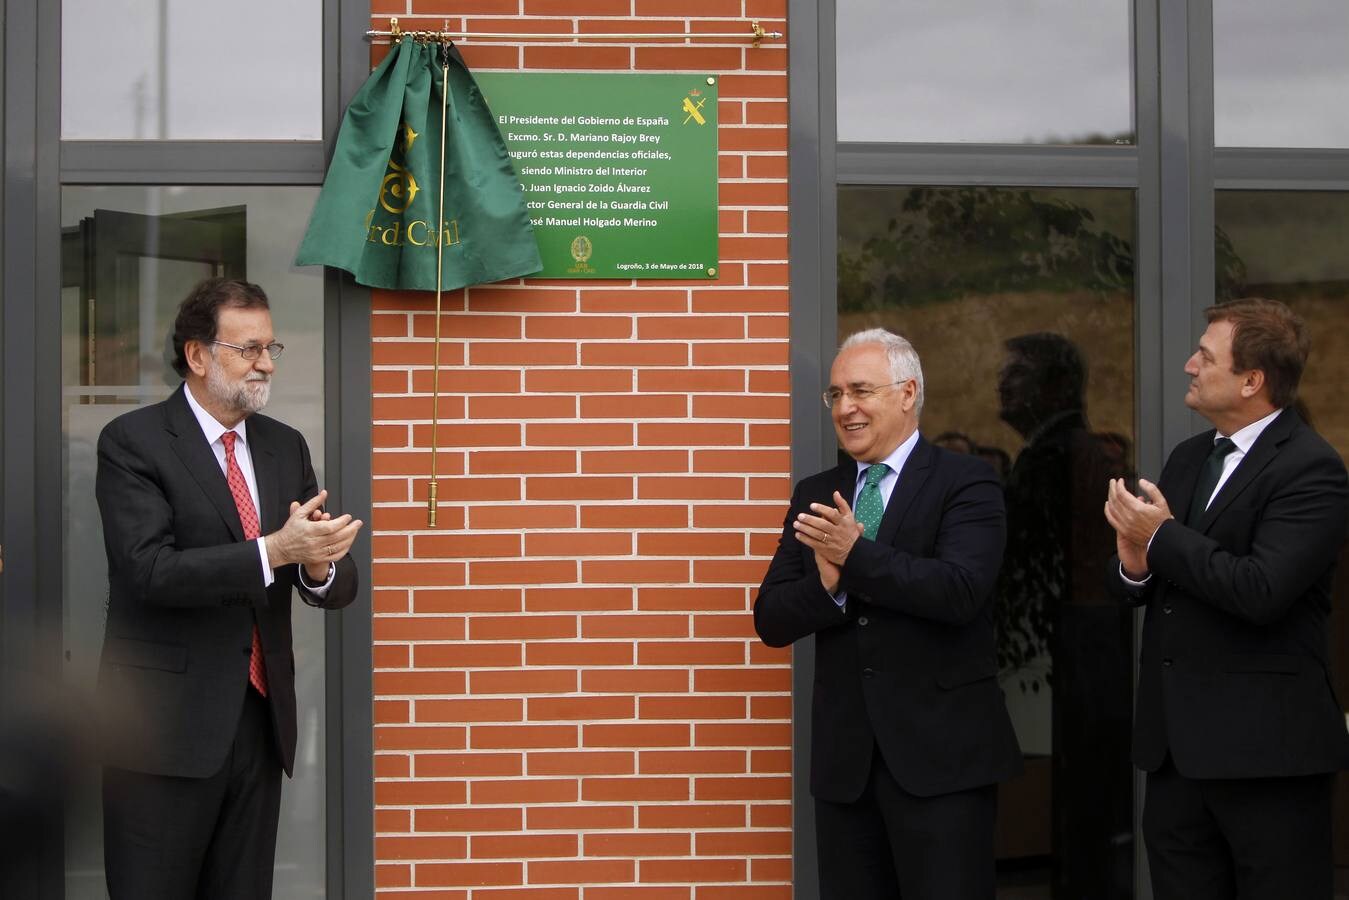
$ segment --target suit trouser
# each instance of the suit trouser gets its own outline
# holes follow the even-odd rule
[[[1148,857],[1155,900],[1331,900],[1333,889],[1332,846],[1332,775],[1250,779],[1191,779],[1180,774],[1168,756],[1160,769],[1148,775],[1142,826]]]
[[[105,871],[111,900],[265,900],[271,896],[275,846],[279,814],[282,769],[275,746],[268,702],[249,687],[233,743],[220,772],[207,778],[185,778],[157,775],[105,767],[103,781]]]
[[[994,832],[996,813],[996,784],[927,798],[910,794],[898,784],[883,761],[879,748],[873,748],[871,768],[863,794],[851,804],[815,799],[815,814],[821,900],[992,900],[995,891]]]

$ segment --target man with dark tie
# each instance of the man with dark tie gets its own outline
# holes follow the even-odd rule
[[[250,900],[270,897],[282,771],[292,773],[296,744],[296,712],[291,622],[292,589],[309,605],[336,610],[353,602],[358,576],[348,552],[362,522],[324,512],[306,442],[297,431],[259,413],[268,400],[274,360],[284,348],[275,340],[266,296],[258,285],[213,278],[198,285],[181,304],[173,330],[174,367],[186,380],[167,400],[118,417],[99,435],[96,491],[108,557],[109,596],[99,684],[104,760],[104,842],[107,883],[112,900]]]
[[[1146,607],[1136,699],[1133,754],[1135,764],[1149,772],[1142,825],[1156,899],[1161,900],[1330,900],[1332,893],[1332,773],[1349,766],[1349,734],[1329,680],[1327,625],[1336,557],[1344,543],[1349,489],[1342,459],[1295,411],[1296,391],[1311,346],[1302,321],[1277,300],[1243,299],[1206,309],[1208,325],[1184,371],[1192,378],[1184,402],[1215,426],[1175,447],[1156,484],[1139,480],[1140,498],[1119,479],[1111,481],[1104,513],[1117,534],[1117,556],[1110,565],[1107,581],[1120,600]]]
[[[979,458],[942,449],[924,440],[917,429],[923,401],[923,377],[918,356],[907,340],[882,329],[870,329],[848,337],[833,363],[825,399],[847,460],[836,468],[804,479],[795,488],[779,544],[754,603],[755,628],[766,645],[782,647],[811,634],[815,637],[811,772],[822,898],[837,900],[990,900],[994,895],[994,828],[997,783],[1020,772],[1021,757],[997,679],[991,600],[1005,541],[1004,496],[992,469]]]

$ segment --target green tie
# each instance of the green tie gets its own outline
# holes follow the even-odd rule
[[[1186,522],[1191,525],[1196,524],[1207,509],[1211,496],[1221,476],[1224,466],[1224,458],[1237,448],[1235,444],[1230,438],[1220,437],[1215,441],[1212,451],[1206,460],[1196,485],[1189,513]]]
[[[879,484],[882,479],[891,469],[888,465],[883,463],[870,466],[865,472],[865,483],[858,497],[854,513],[856,520],[864,526],[863,536],[871,540],[875,539],[884,511],[884,506]]]

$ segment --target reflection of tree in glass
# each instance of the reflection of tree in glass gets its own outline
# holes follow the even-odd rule
[[[1132,289],[1134,259],[1130,243],[1097,225],[1092,210],[1060,198],[1045,198],[1030,190],[979,187],[910,189],[902,204],[902,214],[890,219],[884,232],[867,238],[857,253],[840,252],[838,266],[840,312],[877,310],[888,306],[929,302],[970,294],[1029,290],[1098,291]]]

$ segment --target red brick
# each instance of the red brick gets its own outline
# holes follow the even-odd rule
[[[521,319],[517,316],[502,316],[476,315],[460,312],[448,312],[440,316],[441,339],[479,339],[483,338],[506,339],[517,339],[521,337]],[[413,316],[413,335],[419,338],[435,338],[435,315]]]
[[[526,320],[525,337],[535,340],[555,340],[559,339],[582,340],[619,340],[633,337],[633,319],[625,316],[573,315],[569,316],[531,316]],[[586,53],[596,48],[580,48]]]
[[[766,560],[694,560],[694,581],[698,583],[733,583],[757,585],[762,579],[767,567]]]
[[[721,556],[743,556],[745,551],[745,537],[744,533],[710,532],[667,532],[663,533],[646,533],[638,535],[637,552],[639,556],[659,557],[664,556],[690,557]]]
[[[517,862],[478,863],[474,862],[457,863],[422,863],[416,867],[418,885],[424,887],[453,886],[513,885],[522,883],[524,866]]]
[[[791,723],[705,723],[697,725],[695,729],[696,745],[703,747],[747,747],[751,748],[774,747],[774,748],[791,746]]]
[[[743,720],[747,711],[744,697],[690,697],[668,696],[664,697],[643,697],[639,706],[642,720],[660,720],[685,721],[714,719]]]
[[[663,446],[686,447],[704,445],[741,446],[745,438],[745,426],[737,423],[675,423],[643,422],[638,424],[638,443],[642,446]]]
[[[656,860],[642,860],[640,876],[642,881],[653,882],[733,882],[744,881],[746,877],[746,864],[744,860],[717,859],[698,859],[695,865],[690,865],[688,860]]]
[[[513,724],[500,726],[488,725],[474,725],[470,730],[470,744],[473,749],[520,749],[574,747],[578,745],[577,727],[573,725],[534,725]]]
[[[372,624],[373,639],[377,641],[440,640],[462,640],[465,633],[465,624],[462,618],[422,616],[408,617],[381,616],[373,617]]]
[[[471,418],[488,419],[549,419],[574,417],[576,408],[575,398],[571,396],[544,395],[540,396],[482,396],[469,398],[468,414]]]
[[[672,560],[666,561],[637,559],[633,560],[584,560],[580,562],[583,582],[590,584],[628,584],[686,582],[689,576],[689,566],[685,560]]]
[[[640,858],[647,857],[689,857],[692,844],[690,834],[670,833],[636,832],[632,833],[615,833],[589,834],[585,836],[583,851],[585,856],[598,857]]]
[[[501,446],[520,446],[521,426],[517,424],[487,423],[457,423],[440,421],[437,430],[442,453],[446,448],[459,448]],[[429,459],[429,452],[424,455]],[[429,428],[426,436],[429,438]]]
[[[586,640],[574,642],[542,642],[528,644],[526,648],[526,663],[531,666],[630,666],[633,662],[633,642],[599,642]]]
[[[602,777],[584,778],[581,785],[582,799],[589,801],[684,801],[690,799],[689,778],[625,777],[606,778]]]
[[[457,777],[466,778],[488,776],[518,776],[523,774],[523,753],[490,753],[474,751],[457,753],[417,753],[415,770],[417,778],[432,778]],[[459,824],[471,826],[458,828],[446,827],[426,830],[475,830],[471,825],[471,818],[465,813]],[[508,826],[506,830],[515,830]],[[487,818],[489,824],[493,819]]]
[[[664,499],[708,500],[712,499],[733,500],[745,500],[745,483],[743,478],[696,476],[638,476],[638,497],[643,500]]]
[[[576,834],[523,834],[519,835],[496,835],[474,836],[471,841],[473,859],[530,859],[554,857],[575,857],[579,850],[579,840]]]
[[[655,829],[687,828],[694,829],[721,828],[739,828],[745,826],[746,808],[744,804],[717,804],[696,803],[692,804],[660,804],[640,807],[638,815],[641,827]]]
[[[472,800],[474,804],[567,803],[577,801],[579,796],[578,783],[574,778],[555,779],[513,778],[499,781],[477,780],[472,781]]]
[[[630,392],[633,388],[633,377],[631,369],[537,369],[525,371],[525,391],[533,393],[584,393],[607,392]]]
[[[522,810],[515,808],[488,808],[476,806],[450,809],[419,809],[415,811],[416,829],[422,832],[464,832],[519,831],[523,822]]]
[[[746,420],[783,419],[789,418],[790,400],[786,397],[764,396],[714,396],[702,395],[693,397],[693,416],[699,418]]]
[[[632,535],[624,532],[553,532],[549,533],[532,533],[525,536],[527,556],[561,556],[582,557],[628,555],[632,554]]]
[[[374,743],[377,750],[414,750],[427,749],[451,750],[464,748],[467,729],[463,727],[421,726],[394,726],[376,726],[374,730]]]
[[[443,399],[445,394],[502,393],[517,393],[521,387],[521,373],[517,368],[493,369],[482,367],[462,367],[442,368],[437,379],[433,370],[420,370],[411,372],[413,392],[427,395],[428,402],[437,382]]]
[[[788,290],[701,288],[693,290],[693,309],[695,313],[725,313],[731,311],[750,313],[780,313],[785,320],[788,311],[790,296]]]
[[[422,724],[433,723],[521,722],[524,718],[524,700],[516,698],[507,699],[485,698],[457,698],[453,699],[421,699],[416,701],[416,722]]]
[[[580,364],[587,366],[678,366],[687,365],[689,360],[689,349],[686,343],[666,343],[626,341],[620,343],[604,343],[588,342],[580,345]]]
[[[377,836],[375,840],[375,855],[377,859],[418,860],[430,860],[461,859],[466,857],[468,842],[466,838],[455,836],[415,836],[383,837]]]
[[[563,529],[574,528],[577,524],[577,514],[575,506],[528,504],[475,505],[468,512],[469,526],[476,529]]]
[[[567,478],[543,476],[531,476],[526,481],[526,496],[530,501],[539,500],[551,501],[562,500],[622,500],[631,499],[633,495],[633,479],[629,477],[588,476]]]
[[[745,51],[739,48],[687,47],[639,47],[635,48],[634,70],[685,70],[714,72],[741,69]]]
[[[792,850],[791,831],[765,832],[741,832],[707,832],[699,833],[696,838],[696,854],[701,857],[706,856],[734,856],[738,857],[761,856],[789,856]]]
[[[636,473],[653,472],[689,472],[689,454],[682,450],[664,451],[587,451],[582,454],[581,471],[586,474]]]
[[[786,720],[792,717],[792,698],[788,696],[755,696],[750,698],[750,718],[758,720],[771,719]]]
[[[752,616],[747,613],[740,612],[732,614],[695,615],[693,633],[695,638],[702,639],[731,638],[742,638],[750,641],[756,638]]]
[[[546,289],[531,285],[522,286],[490,284],[471,287],[467,292],[468,309],[480,312],[506,312],[527,313],[550,312],[569,312],[576,310],[577,294],[576,290],[558,289]],[[530,20],[512,19],[509,27],[513,30],[519,30]],[[555,25],[546,21],[534,23],[554,31]],[[480,31],[500,29],[482,27],[475,24],[474,29]],[[557,20],[565,25],[565,20]]]
[[[576,562],[569,560],[512,560],[508,561],[477,561],[469,564],[470,580],[475,584],[520,584],[567,583],[576,581]]]
[[[373,686],[375,695],[383,696],[398,695],[431,695],[464,693],[466,677],[463,672],[386,672],[380,671],[373,674]]]
[[[614,719],[630,719],[634,717],[636,706],[634,698],[630,696],[581,696],[577,697],[530,697],[527,708],[529,720],[534,722],[553,721],[584,721]]]
[[[564,424],[544,423],[532,423],[526,427],[526,445],[533,446],[583,447],[592,446],[631,446],[633,442],[633,425],[629,423],[573,423]]]
[[[757,774],[790,774],[792,770],[792,751],[787,749],[780,750],[756,750],[751,753],[750,771]]]
[[[647,747],[690,747],[690,728],[687,724],[591,724],[582,726],[582,747],[611,747],[624,748]]]
[[[588,313],[607,312],[640,312],[644,313],[661,312],[688,312],[688,293],[684,291],[667,291],[625,287],[620,289],[584,290],[581,294],[581,310]]]
[[[489,534],[450,533],[413,535],[414,555],[418,560],[517,557],[521,556],[521,542],[519,534]]]
[[[535,751],[528,754],[527,761],[529,775],[587,775],[610,774],[631,774],[635,772],[633,752],[612,752],[541,752]]]
[[[552,473],[574,473],[577,468],[576,452],[568,450],[529,450],[517,448],[510,450],[474,451],[468,454],[468,469],[471,474],[478,475]],[[780,468],[775,471],[786,471]]]
[[[629,805],[617,806],[588,805],[571,807],[532,807],[526,809],[526,827],[532,830],[567,828],[572,829],[601,829],[632,828],[634,820],[633,807]]]
[[[604,860],[543,861],[529,862],[528,875],[531,883],[610,884],[630,882],[634,879],[636,863],[631,860]]]
[[[586,418],[630,418],[635,410],[640,410],[643,416],[651,418],[687,418],[689,410],[689,400],[687,394],[642,394],[581,396],[580,401],[581,417]]]
[[[756,828],[775,828],[791,829],[793,822],[793,811],[790,803],[783,803],[767,804],[757,803],[751,806],[751,825]]]
[[[737,364],[747,366],[779,366],[788,364],[789,345],[786,340],[776,341],[761,340],[742,343],[699,344],[693,347],[693,365],[718,367]],[[785,337],[785,320],[783,320],[782,334],[749,334],[752,338]],[[751,317],[751,324],[760,320],[764,317]]]
[[[515,612],[522,610],[522,591],[517,588],[489,588],[479,585],[474,585],[449,589],[419,588],[414,591],[413,610],[419,613]]]
[[[638,528],[683,528],[688,526],[688,511],[686,506],[644,504],[624,504],[607,506],[581,506],[581,526],[588,528],[611,528],[615,527]]]
[[[684,669],[663,669],[644,668],[628,671],[597,669],[583,671],[581,675],[582,690],[597,693],[630,693],[639,694],[662,693],[686,693],[689,689],[689,672]]]
[[[745,337],[745,320],[738,316],[718,316],[706,314],[698,316],[679,316],[675,317],[653,316],[642,317],[637,320],[637,335],[640,340],[662,340],[677,339],[681,340],[736,339]]]
[[[719,189],[719,203],[724,206],[786,206],[788,201],[788,191],[786,182],[721,182]],[[764,260],[785,260],[787,256],[786,238],[743,238],[739,241],[760,241],[781,246],[779,252],[755,256],[731,255],[723,245],[721,252],[722,263],[739,259],[755,261]],[[756,157],[749,157],[748,163],[752,168]]]
[[[678,751],[643,751],[638,754],[638,769],[641,774],[679,774],[698,775],[708,773],[732,774],[747,772],[746,755],[743,751],[717,750],[682,750]]]
[[[527,366],[550,365],[574,365],[578,362],[576,345],[572,342],[548,342],[534,341],[514,342],[493,341],[473,343],[469,349],[470,364],[474,366],[508,365]]]
[[[577,674],[574,670],[560,669],[530,669],[510,671],[476,671],[471,674],[470,680],[471,694],[553,694],[574,692],[577,688]]]
[[[587,587],[581,588],[559,587],[555,588],[530,588],[525,591],[525,608],[530,612],[558,611],[630,610],[633,606],[632,590],[628,588],[605,588]]]
[[[788,149],[788,131],[786,127],[758,126],[722,128],[719,135],[720,141],[720,150],[725,151],[763,152],[768,151],[784,151]]]
[[[789,175],[789,161],[786,155],[755,155],[746,158],[746,173],[749,178],[758,179],[786,179]],[[774,284],[787,282],[774,280]]]
[[[410,701],[386,701],[377,699],[373,704],[373,720],[375,724],[408,724],[411,720],[410,716],[411,706]]]
[[[643,641],[638,647],[638,665],[647,666],[695,665],[742,665],[745,661],[745,642],[739,641],[686,640],[673,642]]]
[[[463,781],[435,781],[424,779],[413,781],[377,781],[374,786],[375,803],[379,806],[413,806],[457,805],[466,802],[466,787]]]
[[[663,392],[678,390],[698,393],[721,392],[743,392],[745,388],[745,373],[743,369],[689,369],[654,369],[638,371],[639,391]]]

